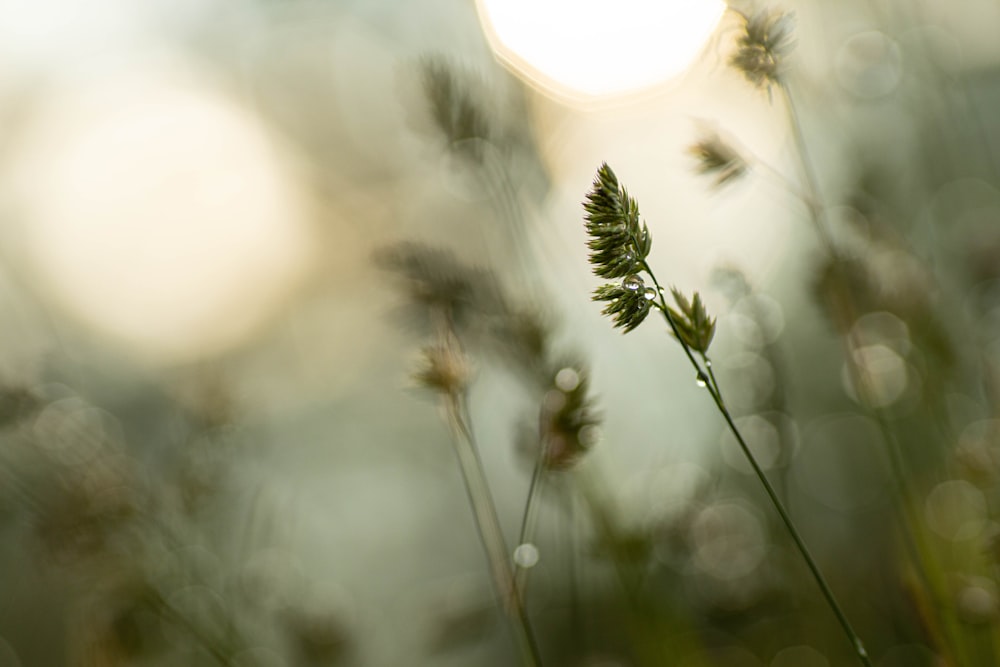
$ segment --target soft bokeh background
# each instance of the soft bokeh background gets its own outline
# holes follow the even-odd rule
[[[449,249],[467,263],[492,267],[508,291],[558,321],[558,342],[587,359],[604,423],[602,440],[583,462],[620,530],[652,550],[647,570],[655,596],[667,596],[680,664],[788,667],[853,664],[835,627],[800,568],[686,361],[658,323],[621,337],[593,305],[580,204],[600,163],[607,160],[638,201],[655,239],[650,261],[663,281],[702,294],[719,323],[713,354],[730,402],[884,666],[933,664],[934,633],[902,580],[909,580],[873,418],[856,399],[817,283],[822,250],[805,208],[781,181],[802,182],[784,106],[726,64],[740,21],[727,12],[688,68],[668,81],[625,94],[588,98],[524,81],[497,62],[472,0],[277,0],[127,1],[4,0],[0,8],[0,215],[0,665],[507,665],[517,660],[492,596],[485,562],[437,402],[408,379],[424,339],[393,316],[404,296],[372,259],[378,249],[406,239]],[[950,610],[970,605],[977,634],[966,665],[988,665],[998,602],[992,569],[963,572],[961,556],[992,530],[993,482],[958,477],[950,455],[955,441],[993,442],[989,373],[998,353],[1000,7],[991,1],[787,3],[797,18],[790,79],[836,240],[865,258],[885,300],[930,293],[936,313],[871,306],[852,326],[875,342],[853,352],[877,379],[876,408],[890,410],[904,445],[929,394],[971,430],[910,461],[927,530],[947,545]],[[541,499],[531,610],[552,665],[638,665],[621,591],[585,513],[555,492]],[[517,444],[520,415],[537,404],[508,371],[480,359],[470,401],[485,462],[509,540],[516,536],[532,470]],[[421,73],[429,56],[449,65],[499,130],[477,144],[474,165],[435,128]],[[719,189],[695,171],[687,148],[707,126],[772,166]],[[939,323],[957,371],[940,380],[923,329]],[[635,4],[604,10],[615,24],[642,23]],[[550,41],[573,38],[569,8]],[[675,550],[664,526],[678,526],[686,547]],[[595,40],[584,45],[610,58],[616,45]]]

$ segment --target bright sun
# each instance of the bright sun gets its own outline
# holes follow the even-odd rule
[[[288,294],[308,257],[303,197],[283,167],[277,143],[254,116],[193,76],[138,64],[71,89],[44,109],[24,141],[14,195],[26,224],[21,232],[26,260],[37,272],[38,284],[84,322],[152,358],[170,362],[199,358],[238,344],[263,323]]]
[[[720,0],[623,0],[613,5],[595,0],[478,0],[479,13],[488,37],[499,57],[521,75],[548,92],[563,98],[591,98],[613,96],[640,90],[667,80],[683,72],[699,54],[724,13],[726,5]]]

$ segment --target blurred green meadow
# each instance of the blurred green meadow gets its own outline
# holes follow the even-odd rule
[[[1000,47],[1000,7],[988,0],[936,4],[895,1],[669,6],[654,3],[496,8],[470,1],[212,0],[206,2],[10,0],[0,8],[0,382],[0,667],[530,665],[586,667],[987,667],[1000,663]]]

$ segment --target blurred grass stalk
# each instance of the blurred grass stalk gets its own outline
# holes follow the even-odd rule
[[[778,176],[790,193],[805,205],[821,246],[829,270],[825,305],[838,315],[835,328],[839,330],[846,373],[855,390],[857,403],[877,427],[895,489],[893,499],[902,522],[898,531],[918,579],[925,590],[917,604],[932,642],[948,653],[953,664],[972,664],[955,607],[945,602],[947,587],[944,569],[928,539],[918,512],[919,504],[900,445],[900,438],[884,406],[877,399],[876,380],[855,354],[865,344],[853,326],[866,311],[859,303],[854,290],[856,283],[848,273],[853,268],[847,254],[834,240],[815,165],[810,157],[808,144],[788,80],[784,75],[783,59],[790,49],[790,17],[776,13],[760,12],[752,16],[743,15],[746,31],[738,40],[739,48],[729,62],[756,86],[767,89],[770,98],[772,86],[777,87],[792,137],[804,190],[798,187],[765,162],[754,158],[755,165],[763,166],[766,174]],[[699,161],[699,172],[715,175],[717,186],[746,174],[748,164],[743,154],[731,149],[716,136],[697,143],[690,151]]]
[[[968,664],[959,636],[960,628],[954,611],[943,602],[944,582],[940,578],[941,570],[933,551],[926,540],[917,511],[917,496],[909,479],[898,439],[882,407],[873,400],[875,389],[869,372],[859,364],[854,351],[862,346],[853,330],[848,330],[841,338],[844,362],[852,385],[856,388],[858,402],[877,426],[897,493],[892,495],[903,523],[899,530],[906,551],[930,601],[924,608],[933,614],[937,628],[930,628],[936,640],[946,648],[960,664]],[[832,278],[838,305],[847,315],[848,321],[857,321],[861,314],[852,295],[850,282],[845,275],[846,261],[833,240],[815,166],[809,154],[808,146],[791,90],[786,79],[781,78],[776,81],[786,113],[807,195],[803,199],[821,245],[833,270]]]
[[[542,664],[539,651],[523,600],[523,592],[517,585],[510,565],[509,554],[501,529],[497,512],[488,484],[473,434],[465,395],[449,394],[445,399],[448,420],[453,434],[453,443],[479,533],[491,570],[495,587],[512,627],[521,655],[523,664],[538,667]]]
[[[467,399],[468,366],[461,344],[449,317],[443,314],[438,345],[425,349],[426,366],[416,374],[416,380],[440,395],[452,436],[452,442],[475,521],[491,573],[494,587],[511,628],[523,664],[529,667],[542,667],[541,656],[525,607],[521,590],[517,585],[511,565],[511,557],[501,527],[495,502],[489,486],[473,430],[473,422]]]

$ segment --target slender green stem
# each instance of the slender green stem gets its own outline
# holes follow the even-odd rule
[[[680,343],[682,348],[693,367],[695,368],[699,379],[707,378],[707,376],[694,356],[692,351],[686,343],[680,333],[676,323],[671,315],[666,303],[664,296],[664,290],[658,281],[650,266],[646,260],[642,260],[640,265],[645,272],[650,276],[654,283],[659,302],[657,306],[664,318],[667,322],[672,332]],[[638,242],[633,239],[633,243],[638,247]]]
[[[541,667],[540,653],[522,599],[515,584],[509,561],[509,552],[504,540],[496,507],[490,491],[484,469],[472,430],[465,396],[455,391],[445,395],[445,405],[450,426],[454,435],[452,439],[479,534],[489,562],[495,588],[511,624],[521,655],[523,664],[529,667]]]
[[[857,656],[864,666],[873,667],[862,641],[854,630],[787,511],[756,459],[734,421],[724,401],[712,367],[704,355],[705,369],[699,364],[692,351],[681,336],[664,299],[663,290],[648,264],[644,260],[642,266],[654,283],[659,300],[659,310],[670,327],[692,365],[696,369],[698,381],[704,385],[762,485],[819,587],[825,599],[852,645]]]
[[[794,182],[775,167],[755,153],[741,146],[739,152],[751,169],[756,169],[766,174],[780,187],[796,199],[800,201],[807,207],[811,207],[813,202],[809,195],[800,188]]]
[[[830,227],[825,210],[820,203],[820,197],[818,179],[809,156],[808,149],[803,130],[790,93],[786,85],[782,83],[779,87],[783,98],[789,125],[792,131],[801,169],[805,180],[808,195],[802,198],[809,209],[811,218],[816,228],[818,237],[832,257],[836,257],[837,253],[832,239]]]
[[[532,541],[537,514],[537,500],[545,472],[544,468],[547,451],[547,442],[543,442],[540,449],[539,455],[535,463],[524,508],[517,544],[519,546]],[[526,593],[527,579],[530,568],[522,567],[515,562],[515,583],[519,594],[523,601]]]
[[[705,352],[701,354],[703,365],[707,370],[709,380],[716,394],[721,395],[721,390],[715,375],[713,364]]]
[[[570,622],[570,629],[573,636],[586,638],[582,601],[579,592],[579,577],[577,560],[579,552],[577,548],[577,516],[576,501],[571,487],[564,483],[558,486],[558,495],[564,500],[566,513],[565,528],[565,546],[571,615]],[[586,642],[583,648],[587,649]]]
[[[848,619],[838,603],[832,591],[785,508],[741,434],[714,383],[709,387],[709,392],[746,457],[791,536],[838,621],[855,648],[855,652],[863,664],[870,666],[871,662],[862,641],[853,629]]]

